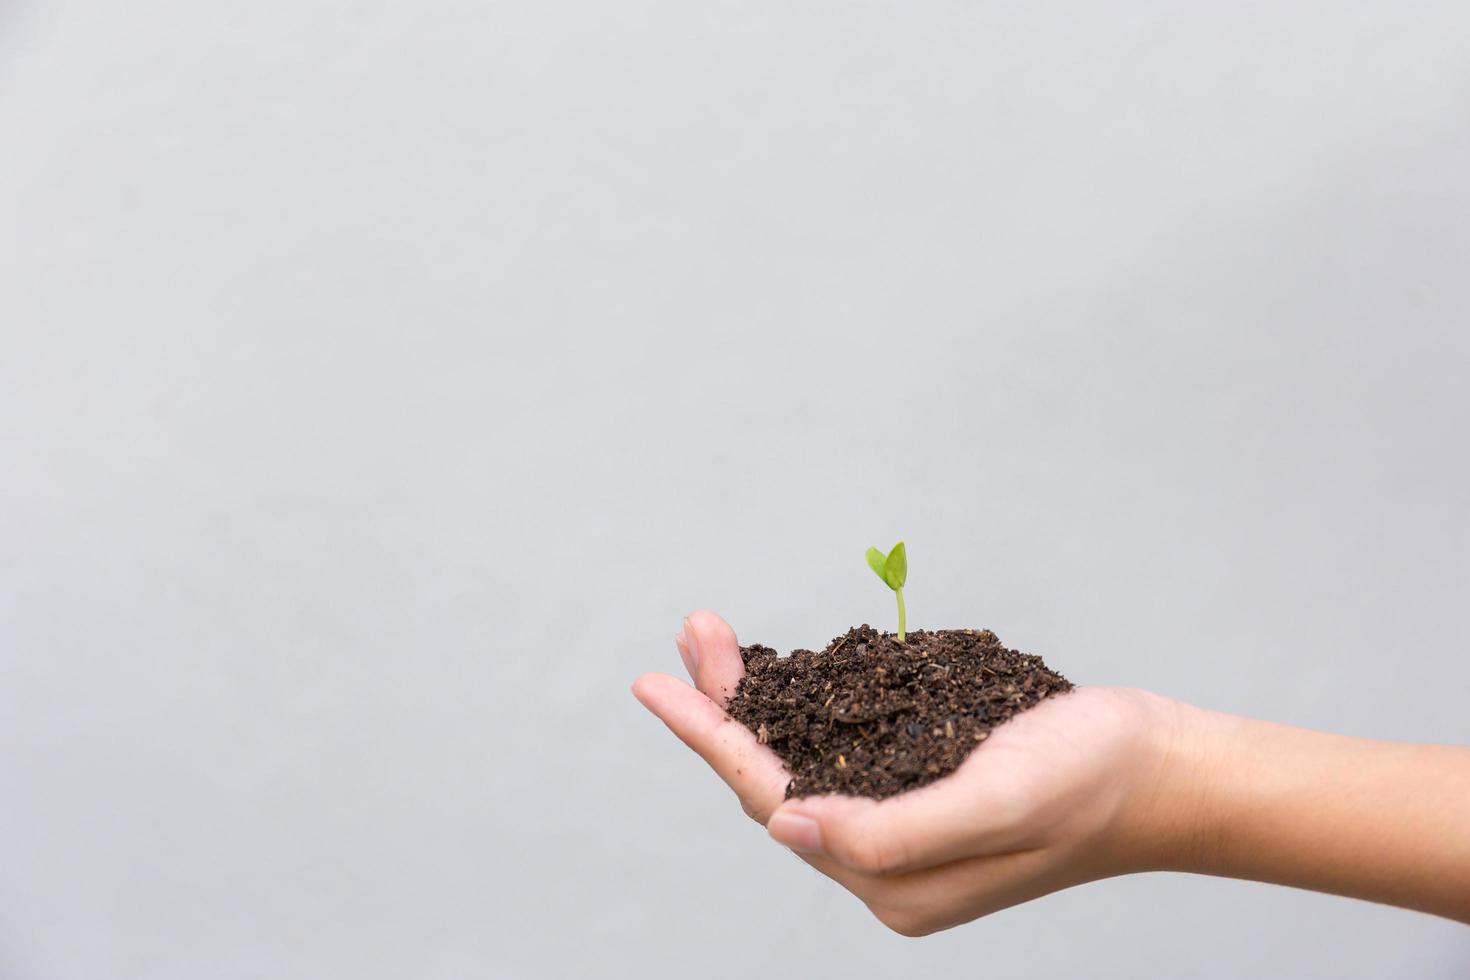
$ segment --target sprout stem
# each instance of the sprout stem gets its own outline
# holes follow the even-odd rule
[[[898,611],[898,629],[897,640],[901,643],[905,641],[905,610],[902,587],[894,590],[897,597]]]

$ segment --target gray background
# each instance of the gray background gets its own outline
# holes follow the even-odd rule
[[[1375,737],[1467,742],[1469,598],[1470,16],[1463,3],[547,2],[260,0],[251,4],[10,2],[0,12],[0,974],[9,978],[601,977],[1464,977],[1470,930],[1416,914],[1246,883],[1157,875],[1093,884],[918,943],[888,934],[853,900],[770,844],[719,784],[626,693],[637,672],[679,666],[670,635],[694,606],[720,609],[749,641],[815,646],[855,621],[887,624],[892,600],[862,564],[866,545],[909,541],[911,623],[991,627],[1085,683],[1135,684],[1213,707]]]

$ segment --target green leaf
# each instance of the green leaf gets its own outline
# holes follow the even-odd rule
[[[887,583],[886,570],[886,557],[884,553],[871,546],[866,553],[866,558],[869,565],[878,577]]]
[[[900,589],[905,585],[907,572],[906,550],[904,543],[901,541],[896,543],[886,558],[883,578],[890,587],[896,590]]]

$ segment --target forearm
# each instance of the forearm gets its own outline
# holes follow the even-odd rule
[[[1155,805],[1157,839],[1166,843],[1151,863],[1161,867],[1284,884],[1402,906],[1470,922],[1470,749],[1373,741],[1326,734],[1180,706],[1181,726],[1167,748]]]

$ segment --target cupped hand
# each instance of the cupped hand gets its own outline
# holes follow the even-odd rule
[[[1161,808],[1165,773],[1178,729],[1176,703],[1142,691],[1091,687],[1052,697],[997,728],[954,773],[929,785],[882,801],[838,795],[784,799],[789,776],[778,757],[723,710],[744,672],[735,631],[715,613],[700,610],[687,618],[676,642],[694,687],[666,674],[644,674],[632,686],[635,696],[708,763],[735,792],[745,812],[774,838],[861,899],[883,923],[903,935],[926,935],[1075,884],[1164,865],[1161,855],[1182,842],[1170,839],[1175,821],[1161,810],[1178,810],[1177,798]]]

